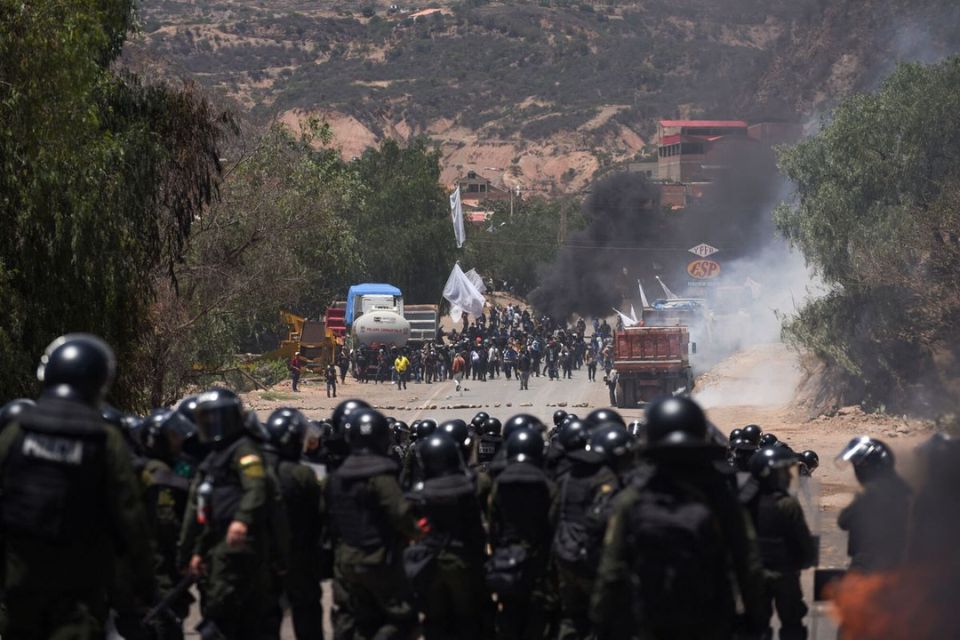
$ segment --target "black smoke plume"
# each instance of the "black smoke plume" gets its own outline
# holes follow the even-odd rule
[[[621,302],[625,280],[622,269],[626,261],[633,262],[636,243],[648,241],[662,235],[665,219],[660,209],[658,190],[641,177],[634,174],[617,174],[598,184],[582,206],[588,227],[571,235],[553,263],[540,269],[541,285],[530,294],[530,301],[539,310],[557,318],[565,318],[574,313],[604,315]]]
[[[777,173],[772,149],[759,143],[745,140],[723,177],[703,189],[703,196],[689,196],[686,209],[670,211],[660,205],[660,187],[637,174],[616,174],[597,183],[583,205],[587,227],[569,238],[553,263],[542,267],[540,274],[540,286],[530,294],[530,301],[539,310],[557,318],[566,318],[575,313],[590,316],[608,316],[613,308],[638,297],[637,280],[641,280],[650,301],[663,295],[657,275],[677,294],[684,295],[688,282],[686,265],[696,257],[687,250],[703,242],[721,250],[714,258],[722,265],[732,263],[761,250],[774,239],[775,233],[770,212],[780,198],[784,182]]]

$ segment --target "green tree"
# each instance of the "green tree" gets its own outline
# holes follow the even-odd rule
[[[88,330],[101,335],[116,349],[122,367],[113,400],[128,405],[143,404],[138,342],[148,325],[155,275],[164,272],[170,277],[183,252],[191,224],[215,194],[219,169],[217,145],[232,122],[189,86],[143,85],[135,77],[110,71],[131,19],[132,3],[124,1],[44,0],[26,3],[1,0],[0,5],[0,225],[0,294],[6,305],[0,318],[0,346],[6,359],[0,373],[0,397],[34,393],[33,371],[42,348],[60,333]]]
[[[489,220],[482,226],[473,226],[469,229],[464,262],[465,268],[475,268],[485,278],[493,278],[499,288],[504,282],[519,295],[524,296],[539,285],[539,271],[554,260],[559,249],[569,234],[586,226],[579,199],[569,198],[551,200],[535,197],[525,200],[515,199],[512,216],[509,202],[496,202]]]
[[[876,93],[854,96],[840,105],[819,134],[779,154],[782,170],[798,185],[795,203],[782,205],[775,214],[778,225],[832,289],[828,295],[806,306],[784,326],[786,335],[839,369],[870,404],[908,404],[923,409],[958,372],[960,357],[960,283],[956,277],[960,263],[958,204],[960,192],[960,56],[935,65],[900,65]]]
[[[333,299],[343,297],[349,284],[361,274],[363,255],[342,212],[358,206],[364,190],[355,171],[343,163],[329,144],[332,140],[328,127],[310,121],[299,139],[280,123],[258,136],[247,135],[226,151],[230,162],[220,189],[221,197],[200,216],[191,233],[186,259],[175,268],[177,290],[160,282],[149,335],[144,341],[145,361],[149,363],[151,400],[154,405],[173,402],[196,377],[194,367],[198,363],[206,371],[215,371],[233,363],[237,353],[244,351],[264,352],[273,347],[276,337],[287,332],[279,323],[279,310],[285,308],[316,319]]]
[[[429,147],[426,139],[418,138],[405,147],[390,139],[383,141],[378,148],[368,150],[352,164],[365,187],[364,203],[350,215],[351,224],[361,245],[366,267],[364,273],[366,279],[394,284],[402,290],[407,302],[424,304],[439,302],[446,278],[456,258],[456,248],[449,213],[448,197],[440,182],[440,151]]]

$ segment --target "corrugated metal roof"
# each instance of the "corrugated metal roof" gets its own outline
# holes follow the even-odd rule
[[[669,128],[678,127],[700,128],[713,127],[744,128],[749,127],[745,121],[735,120],[726,121],[724,120],[660,120],[660,126]]]

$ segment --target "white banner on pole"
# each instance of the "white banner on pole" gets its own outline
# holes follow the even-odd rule
[[[662,280],[659,276],[655,276],[657,280],[661,286],[668,300],[674,300],[680,298],[672,292]]]
[[[465,241],[464,215],[463,214],[460,190],[459,185],[456,189],[450,196],[451,215],[457,246],[457,248],[461,248]]]
[[[646,297],[642,284],[640,280],[637,281],[641,300],[642,308],[649,308],[649,303]]]
[[[615,308],[612,309],[618,314],[625,327],[632,327],[638,324],[637,318],[628,316],[622,312]]]

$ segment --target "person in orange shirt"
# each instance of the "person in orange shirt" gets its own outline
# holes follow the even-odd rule
[[[456,383],[456,391],[461,391],[461,383],[464,377],[465,361],[464,356],[462,352],[458,352],[454,358],[452,364],[453,377]]]

